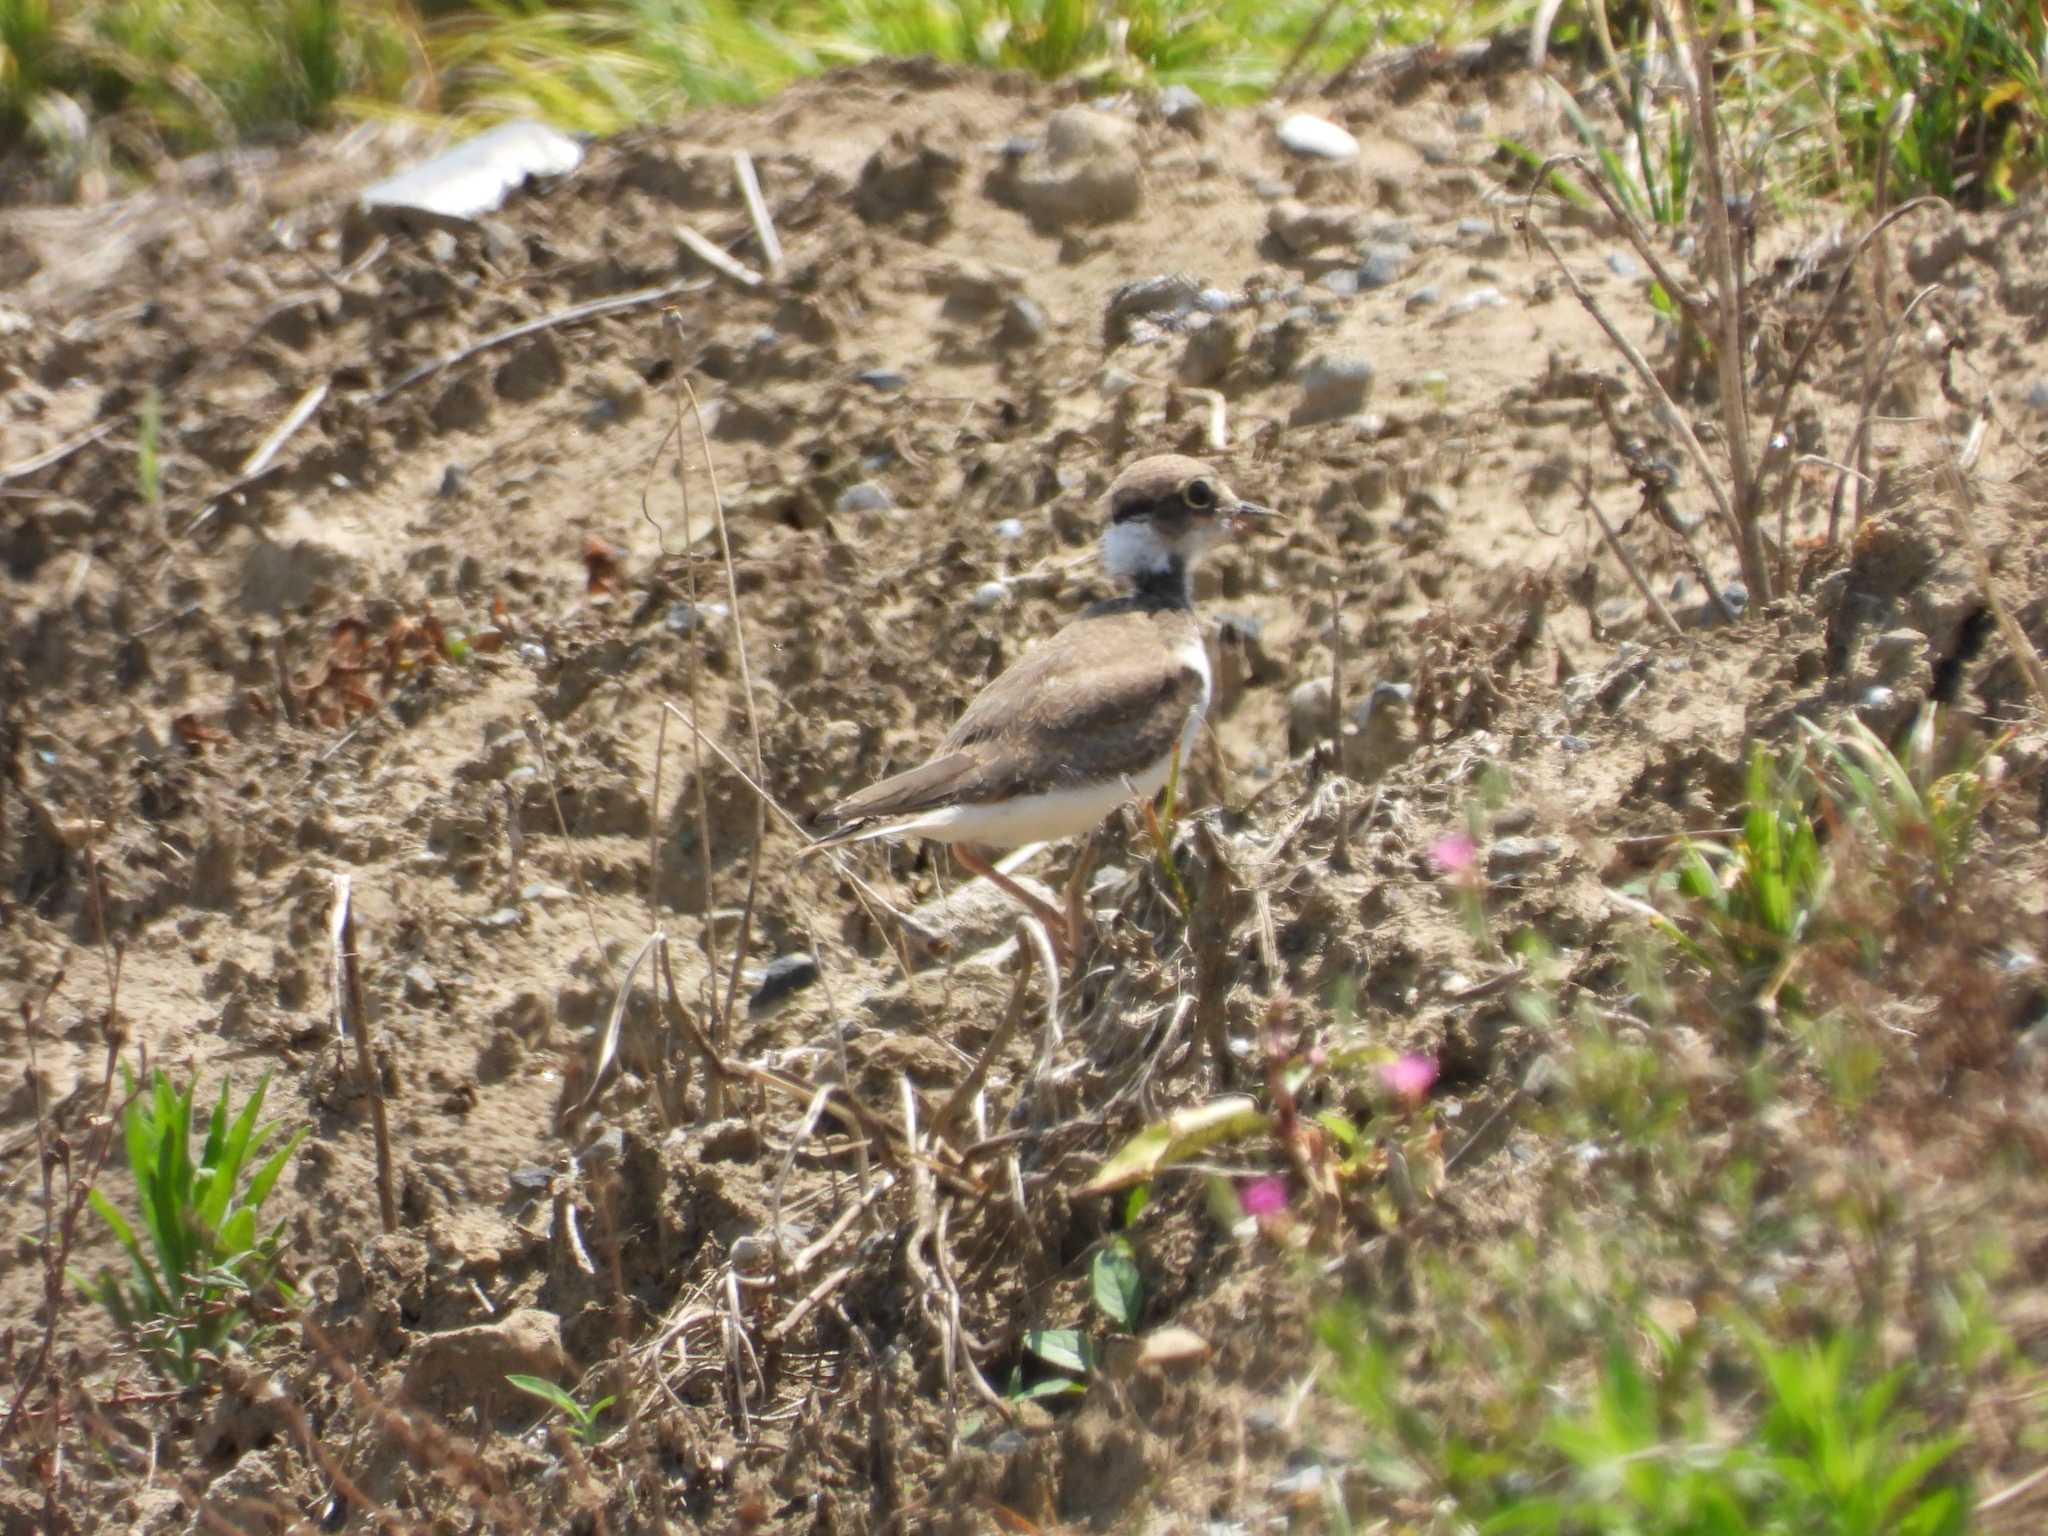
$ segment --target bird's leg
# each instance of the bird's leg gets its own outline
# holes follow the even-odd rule
[[[1042,921],[1063,966],[1071,965],[1078,946],[1078,935],[1069,931],[1069,916],[1023,887],[998,869],[969,844],[956,843],[952,845],[955,858],[972,874],[989,880]]]

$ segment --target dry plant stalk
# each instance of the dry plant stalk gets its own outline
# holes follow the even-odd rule
[[[343,1039],[353,1033],[358,1071],[371,1104],[381,1225],[386,1235],[396,1231],[398,1223],[390,1139],[381,1081],[374,1062],[366,997],[362,985],[352,909],[350,876],[339,874],[334,877],[334,896],[330,920],[337,1033]]]

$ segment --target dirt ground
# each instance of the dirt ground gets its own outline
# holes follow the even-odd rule
[[[1793,592],[1722,621],[1679,539],[1644,514],[1592,398],[1604,382],[1628,429],[1668,448],[1622,362],[1515,221],[1500,137],[1569,148],[1551,85],[1519,69],[1417,71],[1343,83],[1309,106],[1358,134],[1354,162],[1299,157],[1268,115],[1109,102],[1105,119],[1049,121],[1079,98],[1018,80],[891,64],[825,78],[768,103],[590,146],[582,168],[465,229],[372,224],[351,211],[361,187],[426,152],[393,129],[226,164],[111,209],[0,214],[0,958],[9,1021],[0,1035],[0,1305],[16,1391],[43,1334],[35,1115],[76,1143],[99,1096],[112,980],[125,1049],[203,1085],[273,1073],[269,1109],[312,1132],[275,1198],[308,1317],[205,1400],[118,1402],[151,1381],[85,1304],[64,1312],[55,1356],[106,1401],[122,1453],[70,1462],[65,1505],[81,1529],[469,1529],[945,1529],[1249,1530],[1298,1508],[1345,1432],[1311,1389],[1310,1308],[1370,1236],[1297,1285],[1298,1259],[1217,1224],[1196,1176],[1162,1178],[1136,1227],[1146,1330],[1193,1329],[1208,1358],[1112,1371],[1070,1402],[995,1411],[1031,1327],[1088,1326],[1087,1259],[1124,1204],[1077,1191],[1100,1157],[1152,1115],[1217,1092],[1216,1041],[1253,1056],[1270,999],[1285,990],[1320,1029],[1342,987],[1386,1043],[1435,1055],[1446,1141],[1474,1136],[1545,1047],[1504,1004],[1426,855],[1482,806],[1493,921],[1544,933],[1576,986],[1613,986],[1628,914],[1604,894],[1673,832],[1727,823],[1748,737],[1790,740],[1794,714],[1899,728],[1931,693],[1991,724],[2023,715],[2025,698],[1919,466],[1954,419],[1936,364],[1997,407],[1980,519],[2023,622],[2039,633],[2044,553],[2028,487],[2045,345],[2039,209],[1902,226],[1897,256],[1932,295],[1903,334],[1857,539],[1824,546],[1834,473],[1816,464],[1791,504]],[[1166,448],[1211,454],[1237,490],[1291,515],[1284,535],[1221,552],[1199,583],[1220,685],[1176,847],[1203,904],[1191,945],[1134,813],[1094,838],[1095,945],[1047,1031],[1042,987],[936,1152],[903,1154],[907,1105],[923,1139],[998,1029],[1012,988],[1012,918],[918,845],[803,860],[790,822],[929,748],[977,687],[1096,593],[1097,498],[1120,462]],[[335,877],[347,876],[395,1163],[399,1230],[382,1232],[369,1099],[333,1016]],[[1637,262],[1614,232],[1546,202],[1537,213],[1588,290],[1655,361],[1670,357]],[[1795,344],[1825,304],[1833,254],[1824,210],[1764,228],[1756,268]],[[1444,1234],[1515,1221],[1526,1131],[1463,1158],[1438,1198]],[[632,1398],[630,1427],[588,1452],[549,1441],[507,1369]],[[1803,451],[1837,456],[1864,384],[1858,336],[1827,333],[1794,424]],[[731,163],[751,152],[786,256],[781,279],[747,291],[678,245],[678,223],[763,266]],[[622,1014],[616,1064],[589,1090],[621,980],[651,932],[666,933],[684,1019],[658,1010],[643,963]],[[1996,828],[2023,865],[2038,853],[2039,781],[2001,800]],[[1669,634],[1601,542],[1588,497],[1609,517],[1683,633]],[[700,399],[733,558],[728,582],[686,380]],[[810,984],[749,1008],[773,960],[814,955]],[[721,1016],[743,938],[721,1082],[690,1045]],[[1693,539],[1717,588],[1735,583],[1733,554],[1707,521]],[[6,1532],[38,1528],[41,1486],[0,1499]],[[71,1261],[88,1272],[116,1254],[89,1219]],[[153,500],[140,410],[162,399]],[[310,398],[311,410],[255,474],[250,457]],[[1689,465],[1674,498],[1688,518],[1710,505]],[[578,319],[575,306],[653,289],[660,297]],[[1401,1514],[1399,1498],[1360,1486],[1361,1511]],[[33,1076],[17,1001],[40,1011]],[[1057,880],[1071,848],[1026,866]]]

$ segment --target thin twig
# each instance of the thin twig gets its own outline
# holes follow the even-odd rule
[[[330,919],[330,938],[335,957],[338,992],[336,1003],[338,1021],[345,1021],[344,1034],[353,1034],[359,1075],[370,1101],[377,1165],[377,1184],[383,1232],[394,1233],[398,1225],[391,1148],[381,1081],[374,1062],[366,996],[362,985],[352,909],[350,876],[338,873],[334,878],[334,896]]]
[[[1016,978],[1001,1021],[968,1074],[956,1087],[932,1120],[931,1134],[934,1139],[950,1139],[951,1128],[985,1084],[991,1063],[1006,1049],[1021,1025],[1035,950],[1031,945],[1020,945]]]
[[[1567,266],[1546,233],[1527,216],[1516,219],[1515,226],[1541,245],[1558,269],[1577,300],[1603,330],[1647,388],[1666,427],[1680,440],[1697,466],[1715,502],[1716,510],[1733,541],[1740,547],[1740,527],[1725,486],[1699,440],[1653,370],[1633,343],[1616,327]]]
[[[579,898],[589,929],[596,960],[601,964],[604,956],[604,947],[597,923],[595,906],[584,877],[581,859],[572,840],[560,801],[557,780],[540,721],[536,716],[528,715],[522,721],[524,733],[540,759],[557,827],[568,855]]]
[[[694,278],[574,305],[508,328],[416,366],[372,398],[371,403],[381,405],[403,391],[436,374],[488,350],[540,332],[623,311],[663,303],[689,292],[709,287],[709,279]]]
[[[732,256],[686,224],[678,222],[674,225],[674,234],[690,251],[718,272],[748,289],[758,288],[763,282],[762,276]]]
[[[1682,636],[1683,630],[1669,610],[1652,589],[1634,560],[1622,544],[1618,535],[1594,499],[1589,496],[1585,504],[1595,520],[1605,541],[1652,612],[1668,632],[1675,636]]]

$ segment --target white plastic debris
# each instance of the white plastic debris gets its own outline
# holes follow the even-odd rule
[[[360,199],[365,208],[417,212],[452,220],[473,220],[497,209],[511,192],[530,177],[567,175],[579,166],[584,153],[579,142],[540,122],[520,120],[499,124],[426,161],[367,188]]]

